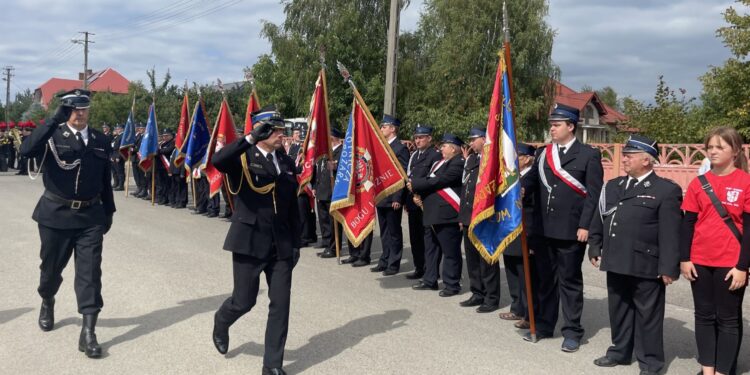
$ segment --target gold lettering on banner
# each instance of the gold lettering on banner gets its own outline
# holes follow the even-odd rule
[[[369,215],[371,211],[371,209],[375,207],[374,206],[373,202],[368,202],[366,207],[365,207],[360,211],[357,213],[356,217],[351,220],[348,224],[350,229],[355,230],[361,224],[365,222],[363,221],[365,217]]]
[[[511,218],[511,215],[508,209],[507,208],[496,213],[496,218],[497,222],[505,221],[505,219],[507,219]]]

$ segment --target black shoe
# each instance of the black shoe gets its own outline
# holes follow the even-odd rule
[[[383,276],[392,276],[397,274],[399,272],[396,270],[392,270],[388,269],[382,272]]]
[[[332,258],[336,257],[336,255],[334,251],[327,250],[323,252],[322,252],[320,256],[322,258]]]
[[[206,211],[194,211],[192,212],[191,213],[191,214],[196,215],[204,215],[208,212]]]
[[[406,275],[406,278],[410,280],[417,280],[422,278],[423,277],[423,273],[417,272],[416,271]]]
[[[177,209],[182,209],[186,208],[187,205],[185,204],[177,204],[173,207]]]
[[[54,328],[54,305],[55,301],[54,297],[49,299],[43,299],[42,302],[38,322],[40,328],[45,332],[50,331]]]
[[[536,339],[537,341],[553,337],[552,333],[536,332]],[[531,337],[531,332],[527,332],[527,333],[523,335],[523,340],[529,342],[533,342],[532,335]]]
[[[326,245],[321,242],[322,243],[316,243],[312,245],[312,247],[318,249],[322,249],[327,247],[327,245]]]
[[[98,358],[102,356],[101,348],[97,340],[95,332],[95,328],[98,314],[84,314],[83,319],[82,328],[79,339],[79,351],[84,352],[87,357],[92,358]]]
[[[281,368],[269,368],[265,366],[263,366],[262,373],[262,375],[286,375],[286,372]]]
[[[373,272],[382,272],[386,270],[386,267],[384,266],[378,265],[376,266],[371,268],[370,271]]]
[[[444,289],[440,291],[439,296],[442,297],[451,297],[459,294],[459,291],[456,290]]]
[[[477,313],[488,313],[493,312],[499,309],[499,305],[491,305],[482,303],[476,310]]]
[[[220,218],[225,219],[231,218],[232,214],[231,212],[227,212],[229,213],[225,213],[221,215],[220,214]]]
[[[472,294],[472,296],[468,299],[459,303],[460,306],[465,307],[470,307],[482,305],[484,301],[484,298],[478,295],[474,294]]]
[[[593,362],[596,366],[603,367],[614,367],[621,364],[621,363],[615,360],[610,358],[605,355],[601,357],[594,360]]]
[[[228,327],[225,328],[217,323],[217,319],[218,311],[214,317],[214,324],[212,336],[212,339],[215,347],[220,354],[226,354],[228,350],[229,338],[228,331]]]
[[[425,283],[422,281],[418,282],[418,283],[413,285],[412,288],[414,290],[430,290],[437,291],[439,286],[435,285],[429,285]]]
[[[207,217],[212,218],[218,217],[218,213],[210,212],[212,213],[207,213],[206,215]]]
[[[370,260],[368,259],[361,259],[361,258],[352,263],[352,267],[362,267],[367,266],[370,264]]]
[[[356,257],[351,256],[341,261],[342,264],[350,264],[354,263],[358,261],[358,258]]]
[[[124,188],[122,187],[115,187],[114,186],[113,191],[124,191]]]

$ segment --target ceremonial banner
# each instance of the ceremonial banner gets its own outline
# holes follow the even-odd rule
[[[154,158],[157,154],[159,149],[158,134],[158,129],[155,114],[155,105],[151,103],[149,111],[149,116],[144,134],[138,153],[140,159],[139,166],[144,172],[150,170],[153,166]]]
[[[135,126],[133,118],[133,109],[131,106],[131,110],[129,113],[128,118],[124,127],[124,130],[121,136],[120,145],[118,150],[124,159],[129,159],[131,150],[135,143]]]
[[[193,116],[188,134],[188,137],[184,146],[185,152],[185,158],[184,163],[185,167],[189,172],[200,167],[203,163],[207,150],[210,139],[210,134],[204,113],[202,102],[199,99],[193,112]]]
[[[255,89],[253,87],[247,104],[245,120],[244,133],[242,134],[249,134],[253,130],[251,113],[260,110],[260,105],[258,97]]]
[[[331,213],[342,225],[347,236],[354,246],[358,246],[372,230],[375,220],[377,203],[385,197],[404,187],[406,174],[381,133],[378,126],[358,92],[354,89],[355,97],[342,150],[332,194]]]
[[[234,142],[237,138],[236,132],[232,116],[225,97],[221,105],[216,124],[214,127],[212,136],[210,141],[206,158],[206,163],[205,172],[210,184],[210,198],[220,191],[225,176],[212,165],[211,158],[216,151],[218,151],[226,145]]]
[[[189,102],[186,90],[183,100],[180,119],[175,137],[175,148],[172,156],[170,156],[175,167],[180,167],[184,161],[185,157],[185,151],[184,147],[186,144],[187,136],[189,133]]]
[[[520,179],[516,149],[516,140],[511,107],[511,95],[508,74],[504,55],[500,54],[499,62],[491,101],[488,121],[486,142],[483,149],[473,208],[472,217],[468,232],[470,239],[485,260],[492,264],[496,263],[502,253],[522,232],[522,209]]]
[[[325,72],[321,69],[315,85],[315,89],[310,104],[310,108],[307,122],[309,126],[300,154],[304,159],[302,171],[298,176],[299,188],[299,193],[306,191],[313,174],[316,162],[325,156],[328,156],[328,161],[332,159],[331,154],[330,131],[327,102],[327,94]]]

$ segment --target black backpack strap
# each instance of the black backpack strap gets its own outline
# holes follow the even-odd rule
[[[733,234],[737,240],[737,241],[741,243],[742,235],[732,219],[729,215],[726,209],[720,201],[716,195],[712,187],[704,175],[699,175],[698,178],[702,185],[702,188],[706,193],[709,197],[713,205],[717,212]]]

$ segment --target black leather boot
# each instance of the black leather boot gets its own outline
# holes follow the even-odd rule
[[[229,342],[228,327],[223,324],[219,323],[218,314],[218,310],[214,317],[214,324],[212,336],[212,340],[218,352],[223,355],[227,353],[228,349]]]
[[[55,298],[50,298],[48,299],[43,299],[41,305],[38,323],[42,331],[51,331],[54,326],[54,308]]]
[[[98,314],[84,314],[83,319],[82,328],[79,340],[79,351],[84,352],[88,358],[97,358],[101,357],[101,348],[97,340],[95,332],[95,328]]]

